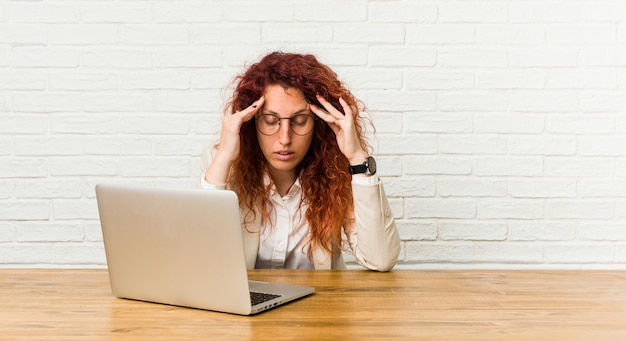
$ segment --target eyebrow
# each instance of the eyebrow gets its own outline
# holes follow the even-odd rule
[[[307,105],[307,107],[299,110],[291,114],[293,115],[290,116],[294,116],[299,114],[303,114],[307,112],[310,112],[310,110]],[[269,110],[263,109],[262,113],[265,114],[270,114],[275,115],[281,117],[279,113]]]

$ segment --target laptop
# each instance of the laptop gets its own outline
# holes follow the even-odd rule
[[[254,314],[314,293],[314,288],[310,287],[248,280],[245,262],[238,199],[234,192],[225,190],[218,191],[194,189],[167,189],[127,185],[97,184],[96,195],[112,292],[116,297],[244,315]],[[263,302],[256,302],[260,298]]]

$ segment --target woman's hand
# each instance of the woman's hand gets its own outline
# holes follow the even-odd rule
[[[225,116],[222,121],[222,128],[220,138],[219,147],[215,156],[208,167],[205,172],[205,179],[208,183],[217,185],[226,183],[230,168],[235,159],[239,156],[240,150],[240,131],[243,123],[252,119],[264,102],[263,96],[248,107],[231,115]]]
[[[243,123],[252,119],[264,102],[264,97],[262,96],[250,106],[231,115],[225,116],[222,121],[222,126],[218,154],[222,157],[232,162],[238,157],[240,149],[240,131]]]
[[[311,103],[311,109],[316,115],[327,123],[336,135],[338,145],[341,151],[346,157],[351,165],[355,165],[363,163],[366,159],[368,154],[361,146],[359,138],[355,126],[354,119],[354,115],[349,105],[340,96],[339,101],[345,113],[345,115],[324,98],[317,94],[317,99],[325,110]]]

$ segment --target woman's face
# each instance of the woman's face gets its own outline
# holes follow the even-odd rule
[[[273,178],[284,176],[293,177],[297,166],[304,158],[311,144],[313,137],[314,114],[310,111],[308,103],[300,90],[293,88],[284,88],[279,85],[268,85],[264,91],[265,102],[257,116],[257,134],[260,147],[266,160],[270,172]],[[309,117],[300,115],[311,115]]]

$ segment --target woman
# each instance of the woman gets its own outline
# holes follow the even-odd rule
[[[375,161],[369,154],[369,148],[359,114],[359,104],[328,66],[320,63],[314,56],[279,52],[274,52],[267,55],[236,78],[236,87],[232,99],[226,106],[219,143],[203,154],[208,166],[201,181],[202,189],[229,189],[237,192],[240,202],[247,268],[340,269],[346,267],[342,258],[342,229],[357,262],[369,269],[388,272],[396,263],[400,248],[399,236],[381,182],[375,174]]]

